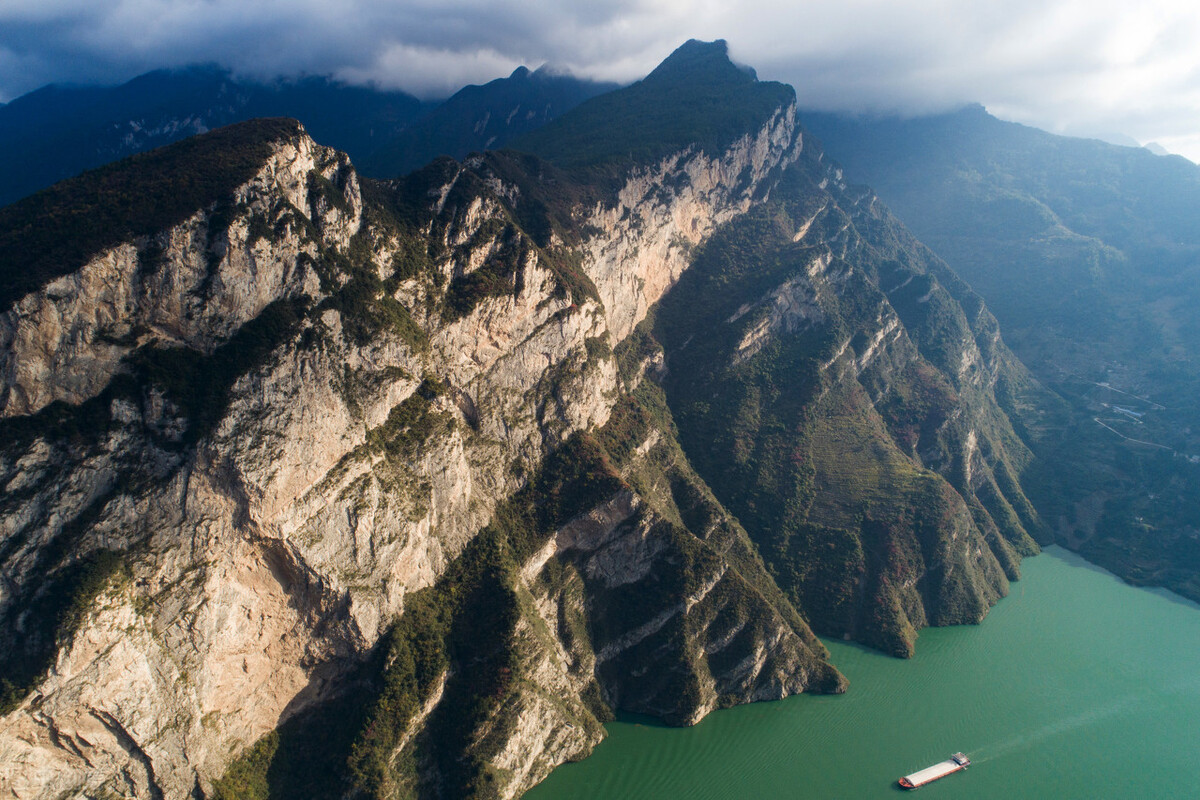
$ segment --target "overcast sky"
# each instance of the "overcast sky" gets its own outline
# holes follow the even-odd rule
[[[686,38],[728,39],[733,58],[755,67],[761,77],[792,83],[804,104],[828,109],[917,112],[944,110],[970,102],[981,102],[995,115],[1058,132],[1153,141],[1200,162],[1200,6],[1186,2],[1091,0],[846,0],[837,3],[769,0],[524,0],[87,0],[0,0],[0,102],[51,82],[117,83],[158,67],[213,61],[255,77],[326,73],[348,81],[403,89],[426,97],[445,96],[465,84],[507,75],[515,66],[551,63],[583,76],[626,82],[642,76]]]

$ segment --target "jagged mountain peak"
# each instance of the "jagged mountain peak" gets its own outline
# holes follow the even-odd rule
[[[574,77],[574,73],[567,67],[550,62],[546,62],[539,67],[534,71],[534,75],[549,77]]]
[[[533,70],[524,65],[519,66],[508,76],[508,80],[525,80],[534,82],[560,79],[585,83],[589,82],[579,78],[568,68],[546,63]],[[616,84],[599,83],[610,88],[616,88]]]

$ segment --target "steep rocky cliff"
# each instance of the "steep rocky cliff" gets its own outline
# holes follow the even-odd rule
[[[1193,600],[1200,600],[1200,402],[1200,329],[1191,322],[1200,299],[1200,228],[1195,224],[1200,200],[1200,167],[1178,156],[1162,157],[1143,149],[1056,135],[997,119],[978,106],[917,119],[856,119],[825,114],[806,114],[850,173],[871,183],[897,215],[984,297],[997,316],[1013,349],[1043,384],[1057,395],[1061,414],[1033,443],[1042,466],[1029,488],[1042,514],[1054,528],[1057,541],[1137,585],[1162,585]]]
[[[1004,589],[1037,524],[1017,483],[1026,454],[1007,417],[1028,387],[983,306],[864,193],[847,187],[800,130],[791,91],[732,66],[721,45],[688,44],[641,84],[586,103],[525,145],[552,160],[510,152],[436,163],[393,183],[362,181],[343,155],[314,143],[296,123],[256,121],[217,133],[257,157],[248,175],[217,157],[156,158],[164,186],[207,186],[193,207],[154,227],[139,218],[89,247],[56,245],[44,226],[81,217],[70,204],[137,181],[138,160],[55,187],[63,207],[46,216],[37,197],[6,210],[0,252],[9,299],[0,318],[0,367],[5,377],[0,435],[0,674],[4,679],[0,790],[21,798],[114,794],[144,797],[222,796],[516,796],[560,763],[589,753],[613,709],[647,712],[686,725],[722,705],[846,687],[807,624],[906,653],[920,625],[979,620]],[[693,139],[673,126],[648,149],[622,139],[643,107],[693,95],[722,100]],[[31,241],[51,241],[35,274],[15,277]],[[554,152],[585,132],[566,160]]]
[[[1020,557],[1034,553],[1044,530],[1017,479],[1032,457],[1008,418],[1009,411],[1034,424],[1041,391],[1001,343],[995,321],[973,294],[897,224],[868,191],[847,186],[836,169],[823,168],[820,150],[812,146],[767,201],[710,237],[677,287],[663,302],[651,331],[667,349],[666,391],[686,450],[698,470],[751,533],[781,587],[819,632],[858,639],[899,655],[911,655],[919,627],[979,621],[1017,575]]]

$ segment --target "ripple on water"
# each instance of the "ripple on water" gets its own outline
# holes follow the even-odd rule
[[[886,797],[898,800],[895,778],[963,750],[973,758],[972,769],[922,789],[922,797],[1010,798],[1014,797],[1099,798],[1132,794],[1144,798],[1200,797],[1200,751],[1195,726],[1200,714],[1200,608],[1176,597],[1131,587],[1073,555],[1056,549],[1022,564],[1026,576],[981,625],[923,631],[914,658],[906,662],[840,642],[828,643],[834,661],[852,681],[845,696],[804,696],[717,712],[692,729],[674,729],[631,719],[609,725],[610,736],[589,760],[559,769],[526,796],[531,799],[576,798]]]

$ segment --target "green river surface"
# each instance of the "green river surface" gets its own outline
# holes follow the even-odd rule
[[[900,798],[897,778],[942,760],[960,749],[972,759],[972,767],[920,789],[920,798],[1200,798],[1200,607],[1165,591],[1135,588],[1059,547],[1022,562],[1023,577],[980,625],[924,630],[913,659],[904,661],[841,642],[827,642],[833,661],[850,680],[850,690],[842,696],[806,695],[715,712],[694,728],[669,728],[644,718],[623,717],[608,726],[608,737],[586,761],[562,766],[525,796],[526,800],[566,798]]]

